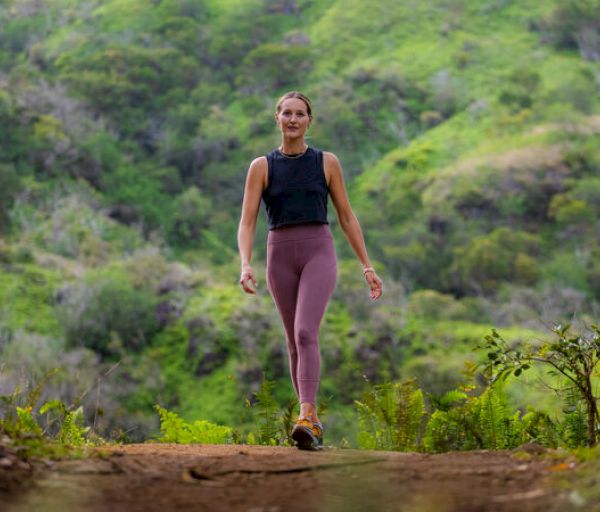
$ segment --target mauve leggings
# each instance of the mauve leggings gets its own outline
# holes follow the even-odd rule
[[[320,359],[318,330],[329,300],[336,286],[337,274],[337,263],[333,239],[328,224],[300,224],[286,226],[269,231],[267,243],[267,285],[279,312],[286,334],[289,357],[291,378],[300,403],[307,402],[315,404],[320,377]]]

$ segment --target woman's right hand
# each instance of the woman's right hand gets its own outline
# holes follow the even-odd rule
[[[370,297],[372,300],[376,300],[380,298],[382,294],[382,288],[383,284],[382,281],[372,268],[364,273],[365,278],[370,288]]]
[[[256,290],[250,286],[250,282],[254,284],[255,288],[257,285],[257,283],[254,271],[250,265],[243,265],[242,268],[239,283],[243,288],[246,293],[252,294],[256,294]]]

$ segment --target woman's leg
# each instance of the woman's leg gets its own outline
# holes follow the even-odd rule
[[[316,397],[320,379],[320,352],[318,331],[330,298],[335,288],[337,279],[337,267],[335,251],[332,239],[321,238],[304,240],[296,247],[301,260],[304,264],[298,285],[297,302],[295,311],[294,334],[298,356],[297,380],[299,391],[299,398],[301,405],[301,416],[306,415],[316,420]]]
[[[299,274],[292,264],[293,258],[290,257],[293,252],[293,241],[268,245],[267,264],[267,285],[281,318],[286,335],[291,378],[297,397],[299,397],[299,389],[297,378],[298,356],[294,334],[294,328],[299,280]]]

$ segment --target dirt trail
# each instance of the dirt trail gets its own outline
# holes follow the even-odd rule
[[[527,461],[508,451],[480,451],[431,455],[427,454],[328,449],[318,452],[301,452],[294,448],[232,445],[194,445],[145,444],[101,448],[106,456],[77,461],[60,461],[34,479],[23,492],[0,504],[2,512],[57,511],[73,512],[168,511],[174,510],[252,512],[351,512],[355,511],[448,512],[473,512],[478,511],[561,512],[576,510],[569,502],[568,493],[551,482],[557,462],[534,455]]]

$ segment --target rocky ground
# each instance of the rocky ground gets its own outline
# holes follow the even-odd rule
[[[558,458],[534,445],[515,451],[481,451],[432,454],[326,449],[320,452],[303,452],[294,448],[236,445],[195,445],[139,444],[97,448],[95,456],[82,460],[66,460],[53,462],[21,463],[9,453],[0,456],[0,510],[8,512],[45,511],[89,512],[150,511],[166,512],[171,510],[269,512],[349,512],[356,511],[455,512],[495,511],[544,512],[597,509],[563,484],[565,475],[574,470],[576,462]]]

